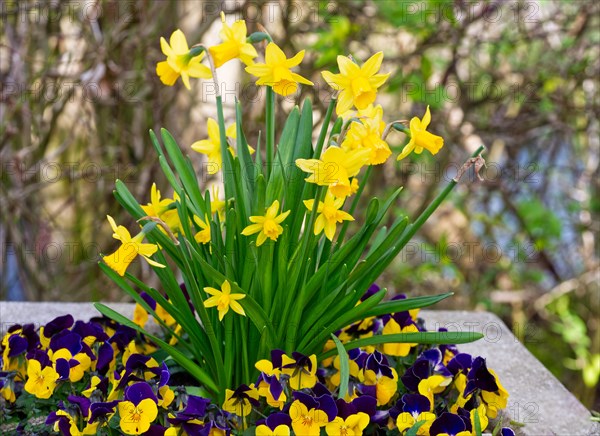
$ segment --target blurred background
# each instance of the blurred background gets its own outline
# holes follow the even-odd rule
[[[217,44],[221,9],[229,22],[245,17],[250,33],[263,24],[289,56],[306,47],[307,53],[299,73],[315,82],[315,88],[302,87],[301,94],[281,101],[278,117],[282,120],[296,102],[309,97],[318,110],[317,125],[330,96],[318,70],[337,71],[336,55],[349,54],[363,61],[378,50],[386,54],[382,71],[392,73],[379,98],[388,121],[422,115],[428,104],[432,110],[432,131],[445,137],[445,146],[435,159],[426,153],[377,167],[368,194],[382,196],[401,185],[406,188],[396,214],[417,215],[476,147],[485,143],[487,167],[482,170],[483,183],[471,175],[465,179],[379,282],[400,294],[419,295],[453,291],[457,294],[437,308],[487,310],[498,314],[528,348],[589,408],[600,409],[598,383],[600,372],[600,282],[598,245],[600,204],[598,193],[599,137],[600,3],[589,1],[346,1],[107,1],[0,0],[0,261],[0,300],[122,300],[124,296],[97,268],[98,255],[116,248],[105,217],[108,213],[130,228],[134,225],[118,206],[112,194],[115,179],[122,179],[141,202],[148,202],[152,181],[170,197],[148,137],[148,130],[167,127],[200,168],[203,158],[189,149],[190,143],[206,137],[206,116],[214,116],[213,96],[203,81],[195,80],[190,93],[180,84],[165,88],[155,74],[155,63],[163,59],[158,39],[181,27],[191,43]],[[263,101],[237,63],[232,61],[221,74],[225,104],[231,110],[236,95],[244,102],[246,133],[253,144],[263,121]],[[135,273],[151,283],[155,280],[143,264],[135,262]],[[397,133],[388,137],[399,151],[406,139]]]

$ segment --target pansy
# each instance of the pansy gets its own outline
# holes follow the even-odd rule
[[[261,372],[256,383],[259,395],[265,398],[267,403],[271,406],[283,409],[287,398],[282,385],[277,376],[273,374],[271,375]]]
[[[420,381],[418,387],[418,392],[422,395],[428,398],[433,405],[434,399],[434,394],[442,393],[448,385],[453,379],[439,375],[433,375],[429,377]]]
[[[8,372],[0,371],[0,396],[9,403],[13,403],[16,401],[15,386],[14,378],[15,374],[13,372],[12,374]]]
[[[301,392],[294,392],[295,401],[290,405],[289,414],[292,421],[292,427],[296,435],[316,436],[320,435],[320,429],[325,426],[334,419],[337,413],[337,407],[332,397],[325,395],[318,398],[314,398]]]
[[[363,412],[359,412],[344,418],[338,416],[331,422],[327,424],[325,428],[328,435],[331,436],[345,436],[362,435],[370,420],[369,415]]]
[[[27,363],[27,380],[25,384],[24,389],[29,393],[40,399],[46,399],[50,398],[56,387],[56,383],[59,378],[59,375],[52,365],[48,364],[43,367],[40,361],[33,359],[29,359]]]
[[[369,162],[370,150],[366,149],[359,149],[346,151],[338,147],[332,146],[327,149],[319,159],[297,159],[295,163],[301,170],[311,174],[305,180],[310,183],[314,183],[321,186],[328,186],[334,196],[341,198],[350,195],[352,191],[350,178],[356,176],[362,167]]]
[[[226,315],[230,308],[235,312],[243,316],[245,316],[244,308],[236,301],[246,297],[246,294],[237,293],[231,294],[231,285],[227,279],[222,284],[220,290],[210,287],[205,287],[203,290],[212,296],[204,301],[204,306],[208,308],[213,307],[217,307],[219,314],[219,320],[222,321],[225,315]]]
[[[257,436],[290,436],[291,417],[286,414],[282,413],[273,413],[268,415],[264,422],[264,423],[257,425],[255,432]]]
[[[247,41],[247,30],[245,21],[241,20],[235,21],[230,27],[225,20],[225,14],[221,11],[222,28],[219,34],[223,42],[221,44],[208,48],[213,59],[216,69],[230,60],[238,58],[246,65],[251,65],[254,58],[258,55],[253,45]]]
[[[267,209],[264,216],[250,216],[249,219],[252,224],[244,228],[241,234],[247,236],[259,233],[255,244],[260,247],[266,240],[268,238],[275,242],[283,232],[283,228],[281,224],[287,217],[290,213],[290,211],[279,213],[280,204],[278,200],[275,200]]]
[[[432,411],[432,404],[428,398],[422,395],[416,394],[404,394],[400,401],[402,404],[402,413],[399,414],[396,419],[396,425],[399,431],[402,432],[412,427],[419,422],[423,422],[417,431],[416,435],[428,435],[431,424],[436,418],[436,415],[430,411]]]
[[[173,86],[180,76],[186,88],[191,90],[189,77],[210,79],[212,75],[210,68],[200,63],[206,54],[203,51],[198,54],[191,52],[188,46],[186,38],[182,31],[178,29],[172,33],[169,43],[162,36],[160,40],[162,53],[168,58],[164,61],[157,63],[156,68],[156,72],[163,84]]]
[[[313,86],[311,81],[290,70],[300,64],[304,56],[305,50],[301,51],[288,60],[285,54],[275,43],[271,42],[266,46],[265,59],[265,63],[256,63],[245,68],[248,73],[258,77],[257,84],[271,86],[276,93],[285,96],[293,94],[297,91],[299,83]]]
[[[113,253],[102,258],[107,265],[121,276],[124,276],[125,272],[129,265],[138,255],[145,259],[151,265],[157,267],[164,268],[165,266],[149,258],[159,249],[156,245],[142,242],[145,236],[144,232],[142,231],[132,238],[128,230],[122,225],[117,226],[114,220],[111,216],[106,216],[113,230],[113,237],[121,242],[121,246]]]
[[[506,408],[508,400],[509,394],[507,390],[503,386],[498,379],[497,375],[493,370],[489,369],[489,372],[494,376],[498,390],[494,392],[491,392],[486,390],[482,390],[480,395],[487,407],[486,411],[488,417],[493,419],[496,418],[499,410]]]
[[[118,404],[118,409],[120,417],[120,428],[124,433],[136,435],[143,434],[149,429],[151,424],[156,418],[158,414],[157,399],[150,386],[146,383],[142,382],[138,382],[126,387],[124,397],[126,399]]]
[[[241,417],[244,417],[251,413],[253,407],[258,405],[259,394],[254,385],[247,386],[249,385],[242,384],[234,391],[228,389],[226,390],[225,401],[222,407],[226,411],[235,414]]]
[[[354,219],[350,214],[340,209],[344,203],[344,198],[337,198],[328,190],[323,201],[319,201],[317,209],[318,214],[314,226],[314,234],[318,235],[324,231],[327,238],[332,241],[336,231],[337,224],[346,221],[353,221]],[[309,211],[313,211],[315,200],[305,200],[304,203],[306,207]]]
[[[377,74],[380,68],[383,60],[383,52],[378,52],[370,57],[362,66],[357,65],[350,57],[342,56],[337,56],[337,61],[340,73],[336,74],[326,71],[321,73],[326,82],[335,90],[340,91],[338,98],[336,109],[337,114],[339,115],[349,110],[354,106],[358,109],[364,109],[375,101],[378,88],[382,86],[389,76],[389,73],[385,74]]]
[[[364,384],[361,388],[364,394],[370,395],[376,398],[380,406],[388,403],[397,391],[397,386],[398,376],[396,370],[389,365],[389,361],[382,353],[375,351],[368,356],[365,362],[364,369],[359,375]]]
[[[180,434],[181,429],[187,434],[211,434],[212,422],[205,423],[204,419],[207,412],[207,408],[210,403],[210,400],[197,396],[189,395],[184,409],[179,411],[175,414],[169,414],[167,420],[171,425],[165,435],[167,436],[171,434],[176,435]]]
[[[382,333],[384,335],[404,333],[416,333],[419,331],[417,327],[410,317],[406,317],[399,319],[400,323],[396,320],[399,318],[390,317],[384,326]],[[397,343],[391,342],[389,343],[384,343],[382,347],[384,354],[395,356],[407,356],[409,353],[411,348],[416,346],[418,343]],[[408,311],[404,313],[408,315]]]
[[[381,106],[377,106],[372,112],[371,116],[362,118],[351,123],[340,145],[342,149],[351,150],[362,148],[370,150],[369,161],[369,165],[376,165],[383,164],[392,153],[390,148],[386,141],[382,138],[385,128],[385,123],[383,120],[383,111]]]
[[[292,352],[292,358],[284,354],[282,357],[282,367],[281,372],[289,376],[289,384],[291,388],[295,390],[314,387],[317,381],[316,370],[317,372],[317,364],[316,355],[306,356],[297,352]]]
[[[53,425],[53,430],[56,432],[60,432],[66,436],[73,436],[96,435],[98,432],[98,422],[94,423],[87,422],[83,430],[79,430],[77,423],[77,419],[72,416],[66,410],[57,410],[56,412],[52,412],[48,417],[46,421],[47,425]]]
[[[446,412],[443,412],[431,425],[429,431],[431,436],[471,436],[471,432],[467,430],[467,426],[461,417],[457,415]]]
[[[410,122],[410,140],[398,157],[397,160],[405,159],[413,150],[417,154],[421,154],[424,149],[426,149],[433,155],[437,154],[439,150],[443,147],[444,141],[442,137],[432,134],[426,130],[430,123],[431,119],[429,105],[426,110],[425,114],[421,120],[417,117],[413,117]]]

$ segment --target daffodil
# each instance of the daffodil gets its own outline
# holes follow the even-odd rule
[[[177,29],[170,37],[169,44],[162,36],[160,40],[162,53],[168,58],[156,64],[156,72],[162,82],[166,85],[173,86],[180,76],[186,88],[191,90],[189,79],[190,77],[208,79],[212,77],[211,69],[201,63],[205,55],[204,51],[197,55],[191,53],[185,36],[181,30]]]
[[[204,301],[204,306],[208,308],[217,306],[219,314],[219,319],[221,322],[230,307],[235,312],[243,316],[245,316],[244,308],[236,301],[245,298],[246,294],[231,294],[231,286],[228,280],[225,280],[221,286],[221,290],[210,287],[205,287],[203,290],[212,296]]]
[[[350,178],[356,176],[362,167],[368,163],[371,151],[367,149],[357,149],[347,151],[335,146],[327,149],[322,155],[320,159],[297,159],[296,164],[299,168],[312,175],[305,179],[308,183],[315,183],[322,186],[328,186],[332,193],[339,198],[346,197],[352,193],[352,186]]]
[[[387,143],[382,137],[385,127],[385,122],[383,122],[383,111],[380,105],[373,109],[368,117],[363,117],[358,121],[352,122],[341,144],[341,148],[347,150],[362,148],[370,150],[369,161],[369,165],[376,165],[384,163],[392,153]]]
[[[200,243],[205,244],[209,243],[211,239],[211,234],[210,223],[207,216],[206,221],[205,221],[194,215],[194,221],[201,229],[194,237],[196,242]]]
[[[359,412],[349,416],[345,419],[338,416],[331,422],[326,425],[325,429],[328,436],[355,436],[362,435],[365,428],[366,428],[370,421],[369,415],[363,412]]]
[[[424,149],[426,149],[433,155],[437,154],[444,144],[443,138],[437,135],[432,134],[426,130],[431,121],[431,117],[429,105],[421,121],[418,117],[413,117],[410,122],[410,141],[403,149],[397,160],[405,159],[413,150],[417,154],[421,154]]]
[[[59,375],[53,367],[54,366],[49,365],[42,368],[41,363],[37,360],[29,358],[27,368],[27,380],[25,384],[24,389],[29,393],[40,399],[46,399],[50,398],[54,391]]]
[[[350,57],[338,56],[337,61],[340,73],[336,74],[326,71],[321,73],[326,82],[334,89],[340,91],[336,107],[336,111],[338,115],[347,111],[354,106],[358,109],[364,109],[375,101],[378,88],[382,86],[390,74],[378,74],[383,58],[383,52],[378,52],[369,58],[362,66],[358,66]]]
[[[344,203],[344,198],[337,198],[328,190],[323,201],[319,201],[317,209],[318,214],[314,226],[314,234],[318,235],[324,231],[327,238],[332,241],[336,231],[337,224],[345,221],[353,221],[354,219],[350,214],[340,209]],[[305,200],[304,203],[309,211],[313,210],[315,200]]]
[[[300,64],[305,54],[304,49],[288,60],[285,54],[275,43],[271,42],[266,46],[265,63],[257,63],[246,67],[246,71],[254,76],[258,77],[257,84],[271,86],[275,92],[283,96],[287,96],[293,94],[297,91],[299,83],[313,86],[311,81],[290,70]]]
[[[218,216],[220,221],[223,222],[225,219],[225,201],[220,198],[219,193],[219,189],[217,185],[213,185],[212,189],[211,202],[211,215],[216,213]]]
[[[156,184],[153,182],[151,189],[150,203],[141,206],[147,216],[156,217],[162,220],[171,230],[175,235],[181,231],[181,222],[174,203],[179,199],[178,194],[174,192],[173,199],[165,198],[161,198],[161,193],[157,188]],[[161,225],[159,228],[163,233],[167,233]]]
[[[207,170],[208,174],[216,174],[222,167],[222,158],[220,142],[220,133],[217,121],[211,118],[208,118],[207,123],[207,130],[208,138],[194,142],[191,146],[192,149],[197,152],[207,156]],[[236,140],[237,135],[236,128],[236,124],[232,123],[226,130],[226,137]],[[235,155],[235,150],[231,147],[227,147],[234,157]],[[255,151],[252,147],[248,146],[250,154],[253,154]]]
[[[114,220],[111,216],[106,216],[113,230],[113,238],[119,240],[122,244],[115,252],[110,255],[104,256],[103,260],[107,265],[121,276],[124,276],[126,270],[129,265],[138,255],[142,257],[151,265],[157,267],[164,268],[165,266],[149,258],[152,255],[159,249],[155,244],[145,243],[141,243],[145,235],[142,231],[132,238],[128,230],[122,225],[117,226]]]
[[[243,229],[242,235],[248,236],[256,233],[260,233],[257,238],[256,245],[259,246],[265,242],[267,238],[276,241],[283,231],[283,228],[280,224],[286,219],[290,212],[289,210],[280,214],[279,213],[279,201],[275,200],[270,207],[268,207],[264,216],[250,216],[249,219],[252,224]]]
[[[252,44],[247,41],[247,28],[244,20],[239,20],[235,22],[230,26],[225,22],[225,14],[221,11],[222,28],[219,34],[223,42],[208,49],[213,59],[216,68],[235,58],[239,58],[244,64],[249,65],[253,64],[253,60],[257,55],[256,50]]]

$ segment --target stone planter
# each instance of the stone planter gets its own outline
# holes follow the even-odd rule
[[[426,322],[427,329],[434,330],[440,327],[445,327],[452,331],[471,331],[482,332],[485,338],[475,343],[460,345],[459,350],[487,358],[488,366],[496,371],[510,395],[506,415],[512,420],[525,424],[523,427],[512,426],[518,435],[600,435],[600,425],[590,420],[591,414],[516,338],[498,317],[490,313],[461,311],[440,311],[424,310],[419,314]],[[70,313],[77,319],[86,320],[99,314],[90,303],[52,303],[0,302],[0,330],[3,335],[12,324],[25,323],[44,324],[58,316]],[[133,304],[114,303],[108,306],[130,317],[133,312]]]

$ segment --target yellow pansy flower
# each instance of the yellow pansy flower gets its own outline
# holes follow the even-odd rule
[[[265,63],[257,63],[246,67],[246,71],[254,76],[258,77],[257,84],[271,86],[276,93],[285,96],[293,94],[297,91],[299,83],[313,86],[311,81],[291,71],[292,68],[300,64],[305,54],[304,49],[288,60],[285,54],[275,43],[271,42],[266,46]]]
[[[320,159],[297,159],[296,164],[299,168],[312,175],[305,179],[308,183],[315,183],[322,186],[328,186],[332,193],[339,198],[345,197],[351,194],[353,189],[350,178],[356,176],[360,170],[362,166],[368,163],[371,151],[367,149],[359,149],[346,151],[338,147],[333,146],[328,148],[323,154]]]
[[[353,62],[351,58],[341,55],[337,57],[337,61],[340,73],[336,74],[326,71],[321,73],[326,82],[334,89],[340,91],[336,107],[336,111],[338,115],[342,114],[350,109],[354,106],[358,109],[364,109],[375,101],[376,95],[378,88],[382,86],[390,74],[377,74],[381,66],[383,58],[383,53],[379,52],[371,56],[361,67]]]
[[[317,209],[318,214],[314,226],[314,234],[318,235],[324,231],[327,238],[332,241],[336,231],[337,224],[345,221],[353,221],[354,219],[350,214],[342,210],[338,210],[344,205],[344,198],[337,198],[328,190],[323,201],[320,201]],[[305,200],[304,203],[309,211],[313,210],[315,200]]]
[[[392,342],[383,344],[383,353],[388,355],[397,356],[406,356],[409,354],[411,347],[418,345],[415,343],[395,343]],[[413,324],[402,327],[391,317],[385,325],[382,333],[383,335],[405,333],[418,333],[418,328]]]
[[[177,29],[170,37],[169,44],[162,36],[160,40],[162,53],[167,57],[166,61],[158,62],[155,71],[164,85],[173,86],[180,76],[186,88],[191,90],[189,77],[210,79],[212,75],[210,68],[200,63],[206,54],[204,52],[194,56],[189,49],[186,38],[181,30]]]
[[[369,165],[377,165],[385,162],[392,152],[387,143],[382,137],[385,127],[385,122],[383,122],[383,111],[380,105],[371,110],[368,117],[361,117],[360,121],[352,122],[341,144],[341,148],[347,150],[351,150],[359,148],[364,148],[370,150],[369,161]]]
[[[29,359],[27,366],[27,380],[25,384],[24,389],[29,393],[40,399],[46,399],[50,398],[54,391],[59,375],[52,366],[47,366],[42,369],[40,362],[34,359]]]
[[[118,404],[118,408],[120,419],[120,428],[125,434],[134,435],[138,435],[143,434],[149,430],[151,423],[155,420],[158,415],[158,410],[156,402],[150,398],[145,398],[138,403],[137,405],[129,401],[122,401]]]
[[[148,257],[152,255],[159,249],[155,244],[146,243],[142,243],[145,234],[142,232],[132,238],[128,230],[122,225],[117,226],[114,220],[111,216],[106,216],[113,230],[113,238],[119,240],[122,244],[115,252],[110,255],[104,256],[103,260],[107,265],[121,276],[124,276],[126,270],[129,265],[138,255],[144,258],[150,265],[162,268],[166,267]]]
[[[255,432],[255,436],[290,436],[290,428],[286,425],[279,425],[273,430],[266,425],[262,424],[257,426]]]
[[[275,200],[272,205],[268,207],[264,216],[250,216],[249,219],[252,224],[243,229],[241,234],[247,236],[259,233],[257,238],[256,245],[259,246],[265,242],[267,238],[276,241],[283,231],[283,228],[280,224],[286,219],[290,212],[289,210],[280,214],[279,213],[279,201]]]
[[[318,409],[312,408],[309,410],[305,404],[298,400],[295,400],[290,407],[289,412],[292,422],[292,427],[296,435],[312,436],[316,436],[320,435],[320,429],[328,423],[329,419],[325,411]]]
[[[426,149],[433,155],[437,154],[444,144],[443,138],[437,135],[432,134],[426,130],[431,120],[431,116],[429,106],[427,106],[426,112],[421,120],[417,117],[413,117],[410,122],[410,132],[411,138],[408,144],[403,149],[397,160],[400,160],[406,157],[413,151],[417,154],[421,154],[424,148]]]
[[[221,18],[223,26],[219,34],[223,42],[208,49],[213,59],[216,68],[235,58],[239,58],[244,64],[249,65],[253,63],[253,59],[257,56],[256,50],[252,44],[247,41],[247,28],[244,20],[239,20],[235,22],[230,26],[225,22],[225,14],[221,11]]]
[[[210,287],[205,287],[203,290],[212,296],[204,301],[204,306],[208,308],[216,306],[219,313],[219,319],[221,322],[230,307],[235,312],[243,316],[245,316],[244,308],[236,301],[246,297],[246,294],[231,294],[231,286],[228,280],[225,280],[221,286],[221,290]]]
[[[345,419],[338,416],[331,422],[326,425],[325,429],[328,436],[355,436],[362,435],[364,430],[370,422],[370,418],[369,415],[363,412],[359,412],[349,416]]]

